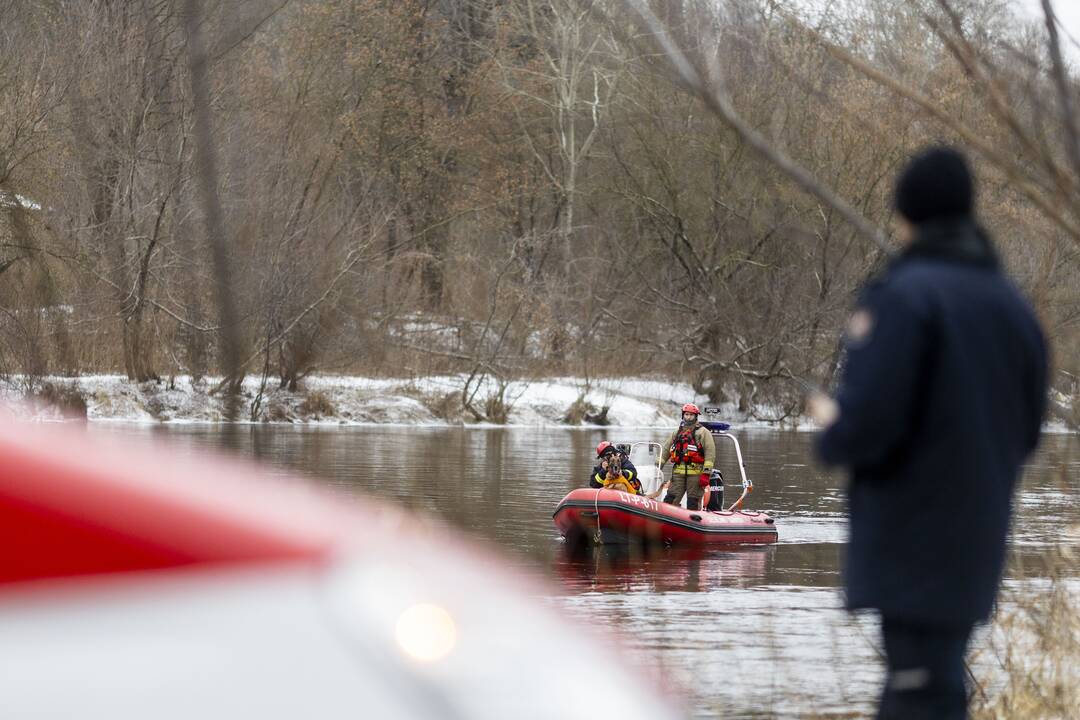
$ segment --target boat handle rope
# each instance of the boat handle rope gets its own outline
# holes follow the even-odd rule
[[[600,522],[600,513],[598,504],[600,489],[596,489],[594,497],[594,507],[596,514],[596,529],[594,537],[594,542],[598,544],[602,544],[602,532]]]

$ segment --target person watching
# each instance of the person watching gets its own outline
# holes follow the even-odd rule
[[[976,219],[974,178],[964,155],[953,147],[927,148],[911,159],[896,181],[894,199],[899,221],[900,253],[862,289],[845,333],[845,357],[835,398],[818,393],[808,398],[808,411],[823,428],[815,449],[823,465],[845,467],[850,477],[847,492],[849,528],[844,574],[846,607],[879,613],[887,674],[877,716],[880,720],[967,717],[968,690],[964,656],[974,626],[990,618],[1004,567],[1013,496],[1021,468],[1038,443],[1047,397],[1047,353],[1044,335],[1034,311],[1001,267],[994,244]],[[942,532],[942,517],[949,517],[948,531]]]

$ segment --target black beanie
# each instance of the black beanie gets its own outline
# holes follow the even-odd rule
[[[895,188],[896,210],[915,225],[937,218],[970,216],[973,208],[973,180],[964,156],[952,148],[941,146],[927,149],[914,156],[900,175]]]

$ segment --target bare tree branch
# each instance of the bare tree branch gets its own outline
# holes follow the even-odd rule
[[[629,7],[641,20],[670,63],[680,84],[698,97],[719,117],[762,157],[782,171],[806,192],[833,208],[865,238],[887,255],[893,252],[882,232],[846,201],[822,183],[809,171],[777,148],[775,144],[746,122],[734,108],[722,83],[714,57],[709,64],[709,80],[703,77],[681,48],[676,45],[665,27],[643,0],[623,0],[623,4]]]

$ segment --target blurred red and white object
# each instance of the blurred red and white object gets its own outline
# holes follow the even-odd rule
[[[658,720],[678,715],[666,700],[651,689],[659,679],[639,675],[613,650],[543,603],[540,590],[436,525],[380,504],[336,495],[310,484],[262,477],[253,466],[231,460],[187,457],[163,447],[106,440],[78,428],[0,423],[0,718],[323,718],[606,718]]]

